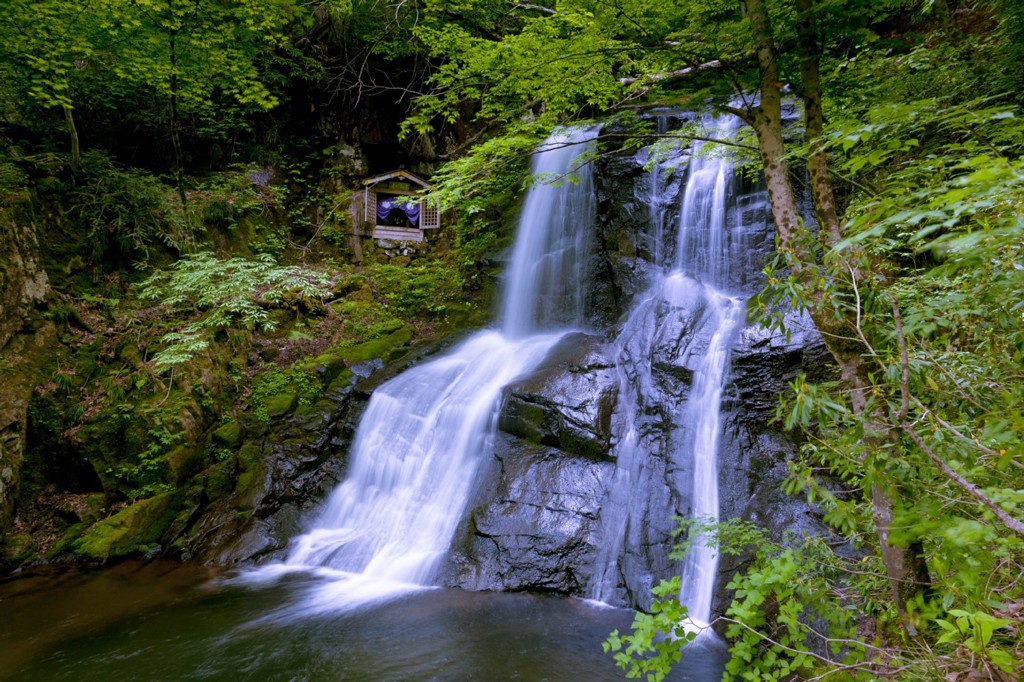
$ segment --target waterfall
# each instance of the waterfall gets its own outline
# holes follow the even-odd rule
[[[646,507],[642,501],[652,484],[651,456],[667,450],[670,483],[683,502],[678,512],[694,518],[718,520],[718,448],[722,394],[726,384],[731,344],[746,315],[742,289],[746,278],[747,230],[734,186],[734,169],[728,160],[707,151],[703,142],[695,141],[683,152],[688,153],[687,177],[680,202],[675,256],[669,266],[658,271],[646,293],[638,297],[615,342],[619,387],[619,416],[615,448],[616,466],[601,513],[600,542],[589,596],[602,602],[621,601],[622,588],[635,595],[643,592],[643,579],[628,565],[649,541],[644,519],[660,511]],[[709,621],[717,566],[716,551],[698,542],[682,566],[682,602],[688,607],[690,619],[697,623]],[[664,240],[664,167],[681,162],[678,157],[652,165],[645,186],[654,235]],[[667,390],[653,375],[658,363],[675,367],[690,377],[687,394],[681,398]],[[728,138],[736,126],[704,116],[699,122],[711,137]],[[646,414],[660,412],[661,421],[653,425]]]
[[[720,410],[727,373],[730,347],[735,332],[746,316],[742,298],[728,296],[707,286],[703,292],[707,308],[705,328],[712,331],[710,341],[694,375],[694,383],[681,420],[690,433],[684,451],[692,456],[692,517],[715,522],[719,517],[718,472],[717,457],[721,428]],[[686,558],[681,575],[681,603],[687,607],[690,620],[698,626],[709,623],[718,562],[717,550],[698,538]],[[693,280],[677,276],[669,279],[674,285],[687,289],[702,286]]]
[[[443,357],[408,370],[376,389],[358,426],[346,479],[336,488],[308,532],[294,539],[285,562],[263,569],[264,576],[308,570],[331,579],[298,608],[302,611],[351,608],[435,583],[476,480],[477,468],[489,451],[501,389],[514,378],[538,365],[569,325],[580,325],[586,295],[579,272],[589,249],[595,208],[589,163],[577,161],[591,146],[597,130],[556,132],[535,153],[531,170],[540,180],[529,189],[519,225],[503,301],[500,332],[492,329],[477,333]]]
[[[594,241],[593,230],[596,206],[592,166],[583,156],[592,148],[589,143],[596,135],[596,129],[576,129],[558,132],[542,144],[534,158],[531,173],[541,181],[530,188],[520,217],[516,240],[506,281],[500,318],[502,331],[508,338],[517,338],[556,326],[581,326],[584,320],[589,280],[585,273]]]

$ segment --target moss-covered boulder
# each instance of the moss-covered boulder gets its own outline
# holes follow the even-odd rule
[[[265,411],[268,418],[275,419],[286,416],[292,412],[298,404],[299,400],[299,396],[293,392],[284,392],[268,398],[265,404]]]
[[[196,447],[189,445],[182,445],[171,450],[164,457],[171,478],[175,483],[180,484],[188,479],[202,468],[202,458]]]
[[[235,449],[241,445],[243,438],[243,432],[242,425],[237,421],[233,420],[224,424],[213,432],[211,436],[214,443],[219,446]]]
[[[345,349],[339,353],[349,364],[364,362],[375,359],[382,359],[386,362],[392,361],[403,353],[402,347],[412,340],[414,333],[411,327],[404,325],[394,331],[381,337]]]
[[[166,493],[152,498],[139,501],[116,514],[95,525],[73,544],[73,551],[83,556],[102,560],[131,554],[144,549],[158,540],[174,519],[174,493]]]

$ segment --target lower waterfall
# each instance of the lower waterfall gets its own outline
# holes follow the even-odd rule
[[[330,580],[296,608],[302,612],[352,609],[434,584],[477,478],[476,474],[494,432],[501,387],[540,363],[565,332],[581,324],[587,288],[580,271],[589,253],[594,206],[590,164],[576,161],[589,149],[597,130],[556,131],[535,153],[531,171],[540,180],[529,189],[520,221],[504,297],[501,329],[478,332],[441,358],[416,366],[377,388],[357,429],[346,479],[336,488],[309,530],[292,541],[286,561],[259,569],[254,579],[294,572],[310,572]]]

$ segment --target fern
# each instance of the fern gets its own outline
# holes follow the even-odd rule
[[[209,251],[183,257],[170,270],[156,272],[140,284],[140,299],[147,301],[157,301],[179,312],[199,311],[200,316],[181,329],[166,334],[161,340],[169,345],[153,357],[157,368],[164,368],[189,361],[197,353],[208,347],[210,335],[218,329],[237,327],[254,330],[271,330],[275,327],[267,308],[283,304],[286,296],[323,299],[330,289],[331,279],[326,273],[294,266],[279,266],[271,255],[263,254],[252,259],[236,258],[221,260]]]

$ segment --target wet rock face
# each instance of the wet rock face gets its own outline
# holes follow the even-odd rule
[[[302,531],[302,522],[314,512],[342,477],[345,460],[337,454],[347,452],[352,437],[345,424],[355,420],[365,404],[352,390],[331,392],[327,399],[280,421],[257,443],[246,444],[253,451],[246,457],[254,463],[251,470],[241,473],[236,491],[209,509],[202,509],[202,500],[197,500],[195,514],[202,514],[192,531],[184,557],[220,565],[259,563],[282,557],[290,538]]]
[[[610,350],[602,338],[580,334],[570,334],[559,342],[544,362],[531,374],[507,386],[504,390],[498,425],[501,430],[531,443],[554,447],[570,454],[599,459],[608,457],[611,435],[611,420],[617,396],[617,382],[613,360],[609,358]]]
[[[347,368],[351,378],[338,377],[316,404],[300,408],[271,422],[268,431],[258,438],[250,438],[242,445],[238,459],[249,464],[247,470],[230,472],[229,480],[238,480],[235,490],[211,505],[201,498],[192,500],[192,511],[182,515],[179,527],[170,529],[169,537],[188,532],[183,557],[211,564],[224,565],[253,564],[284,558],[288,543],[320,509],[324,501],[344,476],[348,453],[360,418],[374,389],[382,382],[409,366],[409,358],[388,368],[380,359],[353,363]],[[207,491],[216,486],[206,479],[202,485]]]
[[[33,307],[42,302],[49,289],[49,281],[42,264],[34,227],[30,224],[20,224],[6,215],[0,215],[0,349],[4,348],[11,337],[22,329],[26,318]]]
[[[490,472],[454,542],[446,582],[463,588],[501,590],[550,590],[588,597],[599,553],[606,540],[601,521],[613,514],[626,514],[613,601],[644,609],[651,604],[650,588],[680,571],[681,563],[670,558],[677,523],[672,516],[692,516],[692,468],[687,451],[688,434],[679,421],[690,395],[696,371],[710,341],[702,300],[652,292],[675,248],[671,238],[658,243],[651,208],[642,200],[648,180],[639,154],[604,155],[595,178],[599,204],[599,269],[595,270],[593,325],[603,336],[575,334],[566,337],[539,368],[505,388]],[[782,492],[788,462],[799,454],[800,438],[771,423],[781,394],[800,371],[816,379],[828,375],[828,355],[810,320],[791,314],[785,321],[791,337],[749,324],[734,337],[728,383],[724,387],[719,450],[720,517],[754,520],[780,539],[788,530],[825,533],[818,511]],[[746,185],[728,211],[746,227],[744,263],[734,264],[730,284],[746,291],[755,291],[774,236],[763,193]],[[613,501],[608,494],[622,452],[620,440],[631,426],[640,460],[628,473],[640,494]],[[676,227],[685,166],[661,188],[667,213],[659,218],[666,235]],[[714,608],[720,614],[730,601],[724,586],[743,561],[742,557],[721,561]],[[622,379],[630,391],[620,395]]]
[[[494,454],[498,464],[495,487],[489,500],[470,511],[467,537],[454,554],[449,577],[450,584],[469,589],[555,591],[568,594],[581,594],[585,589],[596,548],[594,522],[598,515],[605,479],[614,468],[612,464],[569,454],[549,447],[532,445],[507,434],[498,434]]]
[[[610,346],[594,336],[570,335],[535,372],[509,386],[501,410],[490,470],[454,543],[446,583],[468,589],[553,591],[587,597],[600,544],[600,518],[608,511],[607,486],[615,472],[615,441],[593,407],[618,400],[615,370],[608,357]],[[771,423],[781,390],[800,372],[828,373],[827,354],[814,329],[792,334],[790,341],[751,325],[739,333],[733,353],[733,371],[725,392],[719,458],[721,518],[743,518],[759,523],[781,538],[786,531],[826,533],[818,511],[782,492],[788,461],[798,455],[800,439]],[[624,502],[634,507],[618,569],[617,601],[640,608],[650,607],[650,588],[679,572],[679,563],[669,558],[676,524],[672,516],[689,516],[691,509],[688,488],[692,472],[675,450],[683,439],[674,422],[688,395],[690,377],[659,351],[646,395],[635,418],[636,432],[650,455],[636,471],[644,494]],[[730,598],[724,587],[744,558],[729,558],[721,562],[714,608],[723,612]],[[695,341],[693,331],[684,325],[677,330],[684,343]],[[571,436],[581,430],[589,434],[585,449]],[[620,432],[621,412],[613,415],[610,433]],[[664,348],[677,348],[680,341],[663,339]]]

